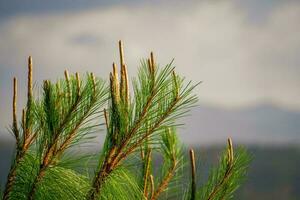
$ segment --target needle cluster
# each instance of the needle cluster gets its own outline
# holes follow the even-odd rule
[[[16,141],[15,154],[2,196],[3,200],[38,200],[43,199],[60,200],[83,199],[87,200],[110,199],[122,199],[126,200],[141,199],[151,200],[162,199],[199,199],[203,200],[230,199],[242,180],[245,176],[249,162],[248,154],[242,149],[234,151],[232,141],[228,138],[228,146],[221,158],[219,166],[212,170],[209,178],[206,183],[198,185],[196,166],[195,152],[190,149],[190,163],[185,154],[185,149],[176,135],[176,129],[182,125],[178,121],[188,114],[189,110],[197,104],[197,97],[193,92],[197,84],[187,81],[176,73],[173,61],[163,67],[158,66],[152,51],[147,59],[142,60],[137,77],[130,81],[124,56],[123,43],[119,41],[120,64],[113,63],[108,84],[90,72],[81,77],[79,73],[71,74],[66,70],[63,78],[55,82],[45,80],[40,90],[40,95],[35,95],[32,86],[33,79],[32,74],[33,65],[32,58],[28,58],[28,79],[27,102],[22,112],[21,121],[17,115],[17,79],[13,78],[13,100],[12,104],[13,116],[11,129]],[[105,137],[101,151],[95,155],[91,153],[78,155],[78,150],[83,144],[88,145],[92,143],[99,132],[105,132]],[[184,183],[184,176],[190,173],[190,183]],[[88,163],[85,168],[82,163]],[[156,160],[161,160],[159,165]]]

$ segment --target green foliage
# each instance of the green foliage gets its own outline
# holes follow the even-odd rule
[[[64,200],[81,199],[93,200],[100,199],[119,199],[123,200],[146,199],[196,199],[231,199],[235,191],[245,176],[249,161],[246,151],[241,149],[234,153],[230,139],[226,154],[222,156],[219,166],[212,170],[211,175],[206,184],[197,189],[195,194],[196,184],[194,154],[191,159],[193,191],[186,183],[183,175],[188,163],[184,155],[184,149],[176,134],[176,128],[181,125],[178,120],[185,116],[196,103],[198,98],[192,93],[197,84],[188,83],[176,73],[172,62],[164,67],[160,67],[156,64],[152,52],[149,59],[142,61],[136,78],[132,80],[133,92],[130,96],[129,80],[123,56],[123,49],[121,41],[119,45],[120,57],[120,75],[118,75],[117,68],[113,63],[113,71],[110,75],[110,83],[108,87],[103,80],[95,78],[93,74],[88,74],[81,79],[78,73],[70,76],[65,70],[65,78],[53,83],[47,80],[43,84],[40,97],[35,99],[32,94],[32,61],[29,57],[28,94],[27,103],[23,112],[21,126],[18,127],[16,111],[16,80],[14,86],[13,118],[12,131],[16,139],[16,152],[3,194],[3,200],[64,199]],[[105,141],[100,153],[96,155],[79,155],[75,148],[83,144],[89,145],[92,140],[101,129],[106,131]],[[154,162],[159,156],[163,161],[158,165]]]
[[[240,147],[235,153],[235,157],[232,163],[228,163],[228,153],[224,152],[220,158],[219,165],[211,170],[209,177],[206,183],[201,188],[197,193],[198,199],[217,200],[226,200],[233,199],[233,194],[241,184],[244,180],[246,176],[247,169],[251,160],[245,149]]]

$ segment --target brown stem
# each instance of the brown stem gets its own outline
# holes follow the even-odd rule
[[[124,64],[124,55],[123,48],[123,44],[121,40],[119,40],[119,50],[120,58],[120,62],[121,68]]]
[[[23,154],[21,153],[18,155],[17,155],[15,163],[12,165],[9,173],[7,177],[7,181],[5,187],[5,189],[3,193],[3,200],[8,200],[11,198],[9,197],[11,190],[12,192],[13,185],[15,181],[16,177],[16,173],[17,167],[18,166],[20,162],[23,157]]]
[[[124,153],[119,153],[121,154],[117,156],[117,162],[115,163],[119,163],[131,153],[138,147],[142,144],[144,140],[148,138],[161,124],[169,115],[172,111],[174,107],[175,107],[177,103],[180,99],[181,98],[176,98],[172,104],[165,113],[154,125],[151,129],[150,129],[138,140]]]
[[[208,200],[213,200],[215,195],[217,194],[222,187],[226,182],[229,177],[230,177],[232,170],[232,166],[231,166],[228,168],[227,169],[222,179],[214,188],[207,199]]]
[[[17,80],[15,77],[13,80],[13,130],[16,140],[16,144],[18,150],[19,148],[20,142],[18,126],[17,121]]]
[[[32,89],[32,58],[30,55],[28,58],[28,95],[27,93],[28,102],[31,102],[32,98],[32,92],[33,94]]]
[[[152,174],[150,176],[150,183],[151,189],[150,193],[151,193],[150,199],[152,199],[155,191],[155,190],[154,186],[155,188],[154,182],[154,178]]]
[[[169,170],[167,174],[159,185],[155,192],[154,193],[151,198],[151,200],[155,200],[158,199],[159,195],[165,190],[169,183],[172,178],[173,177],[176,170],[177,165],[177,161],[174,160],[172,165]]]
[[[46,169],[49,166],[42,166],[41,164],[38,176],[36,176],[36,177],[31,188],[31,191],[29,193],[28,200],[34,200],[34,197],[36,192],[37,186],[37,182],[38,184],[43,177],[44,177]]]
[[[116,150],[116,146],[113,146],[107,154],[105,158],[105,159],[104,163],[99,171],[96,175],[93,181],[92,189],[88,192],[88,194],[86,198],[88,200],[96,200],[100,192],[102,184],[105,180],[111,171],[113,170],[111,164],[112,158],[114,157]]]
[[[145,162],[144,171],[145,169],[144,177],[144,181],[143,186],[144,190],[143,193],[146,198],[147,198],[148,194],[148,178],[150,174],[150,167],[151,157],[152,151],[150,148],[147,153]]]

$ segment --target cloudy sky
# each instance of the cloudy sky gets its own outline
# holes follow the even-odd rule
[[[117,40],[124,40],[126,61],[129,67],[129,72],[134,75],[140,59],[148,56],[150,51],[154,51],[160,65],[167,64],[173,57],[178,71],[194,82],[203,81],[202,85],[196,91],[200,98],[200,103],[214,105],[225,108],[237,108],[250,106],[263,102],[277,105],[283,108],[291,110],[300,110],[300,1],[258,0],[237,0],[227,1],[223,0],[192,1],[157,1],[133,1],[61,0],[44,1],[36,0],[0,0],[0,104],[1,108],[0,119],[0,130],[4,129],[10,121],[11,109],[12,77],[17,75],[20,87],[25,86],[26,70],[26,60],[29,55],[33,55],[34,65],[34,75],[37,85],[44,79],[55,79],[62,76],[64,69],[81,72],[92,71],[99,76],[106,78],[111,68],[111,63],[118,60]],[[25,96],[25,90],[20,88],[20,96]],[[19,108],[25,102],[20,99]]]

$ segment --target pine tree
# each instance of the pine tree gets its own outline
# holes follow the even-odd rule
[[[197,98],[193,91],[197,85],[187,81],[176,73],[172,61],[164,67],[159,67],[152,52],[149,58],[142,61],[136,78],[132,80],[132,95],[130,89],[122,42],[119,40],[120,66],[120,76],[118,72],[117,65],[113,63],[108,85],[104,80],[95,77],[93,73],[86,74],[82,79],[78,73],[71,75],[66,70],[64,78],[55,82],[45,80],[41,89],[41,96],[33,96],[32,79],[32,57],[28,58],[28,81],[27,104],[23,110],[20,122],[17,117],[17,79],[13,78],[13,117],[11,129],[16,141],[15,153],[3,192],[3,200],[22,200],[47,199],[55,200],[84,199],[88,200],[109,199],[145,199],[149,200],[164,199],[217,200],[232,199],[234,193],[245,177],[250,160],[247,152],[243,148],[233,149],[232,141],[228,138],[228,144],[224,152],[221,156],[219,165],[212,169],[206,182],[199,184],[194,150],[190,148],[190,159],[186,158],[185,154],[186,150],[177,137],[176,130],[181,125],[178,120],[187,115],[190,109],[196,105]],[[96,154],[78,152],[77,147],[91,144],[100,130],[106,133],[105,141],[100,152]],[[186,182],[185,175],[190,175],[190,180]]]

